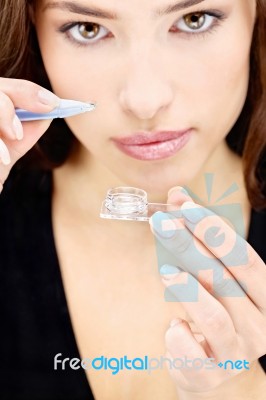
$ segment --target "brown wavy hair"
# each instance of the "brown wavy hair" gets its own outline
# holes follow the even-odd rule
[[[229,147],[243,158],[244,172],[245,181],[250,202],[252,207],[257,210],[266,209],[266,0],[257,0],[257,13],[250,55],[250,75],[248,92],[244,107],[239,117],[226,139]],[[30,8],[37,0],[1,0],[0,7],[0,35],[1,39],[0,52],[0,76],[8,78],[27,79],[37,83],[51,90],[50,84],[43,65],[34,27],[30,17]],[[53,121],[50,127],[36,145],[17,164],[22,168],[38,168],[50,170],[63,164],[70,154],[75,144],[76,139],[64,121],[59,119]]]

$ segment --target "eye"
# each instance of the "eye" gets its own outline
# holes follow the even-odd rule
[[[109,30],[104,27],[98,24],[90,22],[84,23],[77,23],[62,27],[61,32],[65,32],[70,39],[77,43],[86,45],[92,44],[99,41],[105,37],[109,36]]]
[[[177,21],[171,31],[176,31],[195,34],[207,31],[211,29],[219,20],[223,18],[222,13],[206,12],[192,12],[194,13],[187,14]]]

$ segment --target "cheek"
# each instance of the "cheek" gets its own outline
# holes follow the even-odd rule
[[[202,62],[197,63],[197,70],[191,73],[192,78],[189,84],[186,88],[186,98],[190,98],[190,109],[195,109],[195,124],[204,130],[210,139],[212,137],[214,142],[218,138],[223,139],[229,132],[238,118],[244,105],[247,93],[249,78],[249,47],[244,40],[228,41],[225,38],[225,42],[220,44],[216,50],[203,57]],[[231,42],[230,47],[224,45]]]
[[[105,107],[111,108],[112,101],[107,97],[110,92],[110,85],[111,79],[108,67],[98,56],[97,62],[91,60],[82,48],[80,52],[74,48],[70,51],[69,44],[63,45],[61,40],[52,40],[53,38],[46,35],[44,40],[42,40],[42,31],[40,28],[39,35],[39,40],[42,57],[47,74],[54,92],[61,98],[72,99],[87,102],[94,102],[101,104],[101,108],[97,108],[91,113],[85,114],[65,120],[69,127],[76,137],[88,148],[94,147],[97,142],[102,135],[91,135],[99,129],[105,127],[105,121],[101,116],[101,110]],[[93,140],[94,136],[98,137],[97,141]]]
[[[207,86],[208,90],[215,96],[216,100],[224,100],[244,95],[247,88],[249,73],[249,56],[250,50],[246,43],[241,43],[241,41],[236,41],[238,42],[232,43],[230,47],[221,45],[219,54],[215,53],[207,64],[205,71]]]
[[[58,55],[51,56],[51,48],[46,52],[44,48],[42,53],[46,71],[53,89],[58,96],[64,98],[70,98],[87,101],[91,100],[90,93],[95,88],[96,92],[96,84],[95,80],[91,79],[89,73],[85,74],[81,68],[80,63],[66,53],[57,51]]]
[[[82,48],[77,48],[58,34],[51,34],[46,31],[46,27],[40,22],[37,31],[40,49],[44,65],[53,90],[59,97],[76,99],[82,101],[97,101],[97,97],[103,86],[107,87],[106,83],[110,80],[108,65],[98,55],[96,61],[93,57],[93,51]],[[103,82],[103,76],[106,82]],[[105,93],[109,92],[105,90]]]

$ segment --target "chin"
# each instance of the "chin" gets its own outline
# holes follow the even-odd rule
[[[168,191],[175,186],[190,186],[190,184],[198,174],[201,166],[199,162],[192,164],[191,159],[183,161],[174,159],[169,159],[162,162],[153,163],[147,162],[143,163],[117,164],[109,165],[109,170],[115,179],[110,186],[114,187],[114,181],[116,186],[125,186],[138,188],[146,191],[150,197],[166,199]]]

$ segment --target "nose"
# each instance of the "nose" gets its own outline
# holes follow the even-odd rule
[[[125,75],[125,79],[120,94],[119,98],[121,106],[125,112],[141,120],[150,120],[155,118],[158,113],[169,106],[173,100],[173,88],[165,70],[165,68],[160,68],[160,62],[157,58],[153,63],[146,57],[139,57],[136,61],[131,63]]]

